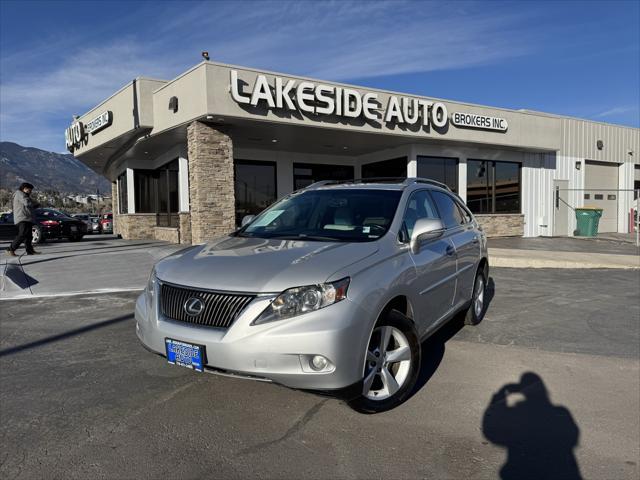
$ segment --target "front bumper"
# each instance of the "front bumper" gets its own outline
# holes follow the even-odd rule
[[[135,312],[137,336],[149,350],[165,356],[165,337],[204,346],[206,351],[206,368],[220,373],[272,381],[291,388],[312,390],[333,391],[344,396],[343,392],[352,392],[363,378],[364,356],[371,328],[366,319],[367,315],[354,303],[347,299],[323,309],[288,319],[255,326],[250,324],[264,309],[275,296],[258,297],[246,308],[227,330],[187,324],[167,319],[157,312],[157,292],[151,297],[146,291],[137,299]],[[314,355],[322,355],[332,363],[333,369],[326,372],[314,372],[308,366],[308,359]]]

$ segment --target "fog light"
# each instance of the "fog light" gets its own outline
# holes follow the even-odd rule
[[[313,370],[317,371],[321,371],[325,369],[328,365],[328,360],[324,357],[320,355],[316,355],[311,358],[310,362],[310,366]]]

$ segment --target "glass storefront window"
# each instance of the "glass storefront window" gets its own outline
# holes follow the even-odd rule
[[[397,178],[407,178],[407,157],[400,157],[394,159],[386,160],[362,165],[361,170],[361,174],[362,178],[384,178],[388,177]]]
[[[136,212],[141,213],[156,213],[157,209],[156,205],[157,197],[157,176],[154,171],[146,170],[135,170],[134,174],[135,194],[135,204]]]
[[[446,184],[453,192],[457,192],[458,184],[458,158],[423,156],[417,156],[417,175],[418,177],[431,179]]]
[[[235,211],[236,225],[240,225],[243,217],[247,215],[256,215],[274,202],[277,198],[276,187],[277,183],[276,172],[276,164],[272,162],[239,160],[235,160],[234,164],[235,188]]]
[[[516,163],[502,162],[494,162],[495,192],[495,213],[520,213],[520,164]]]
[[[179,208],[178,175],[179,163],[175,160],[155,170],[135,170],[133,183],[136,213],[155,213],[157,217],[156,225],[167,227],[177,227],[179,222],[178,212]]]
[[[354,167],[346,165],[309,164],[302,164],[294,163],[294,190],[304,188],[316,182],[324,180],[349,180],[354,179]]]
[[[126,171],[117,177],[118,202],[119,214],[124,214],[128,213],[128,202],[127,179],[127,175]]]
[[[179,210],[178,191],[178,173],[179,165],[177,159],[167,164],[156,170],[157,176],[157,225],[167,227],[177,227],[179,223],[178,210]]]
[[[504,213],[521,213],[520,199],[521,195],[521,187],[520,164],[513,162],[502,162],[468,159],[467,164],[467,204],[471,212],[481,214]]]

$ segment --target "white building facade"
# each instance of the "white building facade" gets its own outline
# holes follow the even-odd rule
[[[509,110],[345,85],[204,61],[172,81],[137,78],[73,123],[65,133],[68,147],[76,157],[114,182],[113,191],[116,231],[126,238],[155,238],[184,243],[199,243],[235,229],[244,215],[257,213],[278,198],[316,181],[380,177],[428,177],[445,183],[465,200],[489,235],[542,236],[571,236],[575,229],[575,208],[587,205],[602,208],[601,231],[629,232],[635,189],[639,189],[640,130],[536,112]]]

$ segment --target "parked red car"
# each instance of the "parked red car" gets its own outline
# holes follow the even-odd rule
[[[111,213],[105,213],[100,216],[101,233],[113,233],[113,214]]]

